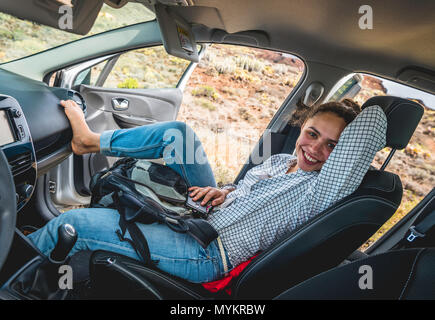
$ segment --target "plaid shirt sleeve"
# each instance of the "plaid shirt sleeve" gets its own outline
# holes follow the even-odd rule
[[[355,191],[358,187],[367,172],[376,153],[384,147],[386,143],[387,120],[384,111],[378,106],[371,106],[364,109],[343,131],[336,146],[321,170],[316,183],[312,185],[310,196],[310,215],[314,215],[328,208],[332,204]]]

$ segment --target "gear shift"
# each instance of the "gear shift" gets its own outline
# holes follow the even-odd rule
[[[36,265],[27,271],[22,273],[18,278],[15,285],[15,289],[31,299],[40,299],[44,300],[51,299],[64,299],[69,291],[60,289],[58,283],[59,275],[58,271],[60,266],[67,263],[67,257],[77,240],[77,233],[72,225],[68,224],[62,224],[58,229],[58,240],[54,248],[48,257],[45,258],[40,264]]]
[[[75,244],[77,239],[77,234],[73,226],[69,224],[62,224],[58,229],[58,239],[57,243],[55,247],[50,254],[50,258],[52,262],[59,263],[64,262],[67,257],[69,253]]]

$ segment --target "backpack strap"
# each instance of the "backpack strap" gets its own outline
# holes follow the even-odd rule
[[[150,198],[146,197],[146,201],[141,200],[129,193],[121,190],[112,194],[114,205],[120,215],[119,223],[121,230],[117,230],[118,237],[122,241],[128,241],[136,251],[146,264],[153,265],[151,259],[147,240],[136,224],[138,222],[147,224],[156,222],[165,224],[171,229],[176,232],[187,233],[195,239],[203,248],[207,248],[211,242],[218,238],[218,232],[206,220],[189,218],[185,219],[169,212],[164,208]],[[125,238],[125,232],[128,230],[132,240]]]
[[[155,263],[151,260],[151,257],[149,247],[147,241],[145,237],[138,227],[134,222],[126,222],[122,214],[120,214],[119,225],[121,230],[117,230],[116,233],[121,241],[127,241],[135,250],[142,259],[145,265],[150,266],[154,266]],[[132,240],[125,238],[126,231],[128,231]]]
[[[188,234],[192,236],[205,250],[211,242],[218,238],[218,232],[212,227],[208,221],[201,219],[186,219],[185,222],[188,228]]]

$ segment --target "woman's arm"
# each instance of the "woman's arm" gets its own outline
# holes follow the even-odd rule
[[[317,180],[312,190],[309,190],[311,194],[311,215],[318,214],[327,208],[332,204],[355,191],[359,186],[363,178],[367,172],[374,158],[375,154],[385,146],[386,140],[387,121],[386,116],[382,109],[378,106],[371,106],[364,109],[343,131],[336,146],[321,170]]]
[[[219,189],[210,187],[201,188],[197,187],[188,188],[191,192],[190,196],[196,201],[203,198],[202,205],[213,199],[212,206],[222,205],[222,207],[226,207],[236,198],[249,194],[252,186],[258,181],[272,177],[278,174],[284,174],[287,169],[287,161],[293,156],[286,154],[277,154],[270,157],[260,165],[253,167],[245,174],[244,179],[240,180],[237,185],[233,185]]]

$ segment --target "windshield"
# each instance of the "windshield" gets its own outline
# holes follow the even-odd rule
[[[93,27],[87,35],[82,36],[24,20],[19,19],[7,14],[0,13],[0,63],[4,63],[46,50],[84,37],[125,26],[141,22],[149,21],[155,19],[155,14],[140,3],[129,3],[119,9],[112,8],[104,4]]]

